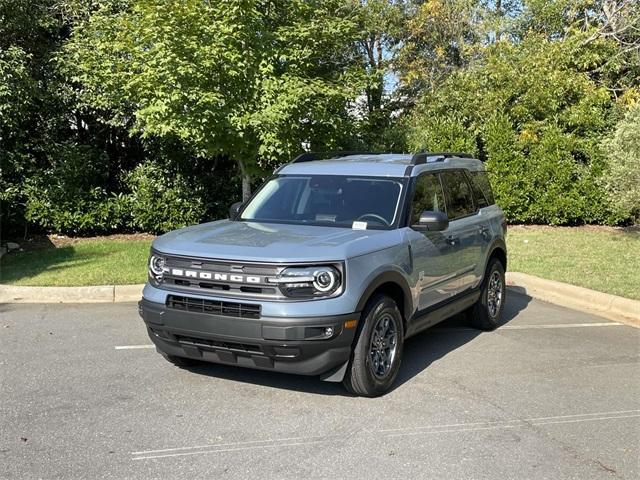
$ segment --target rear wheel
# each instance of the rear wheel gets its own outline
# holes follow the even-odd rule
[[[481,288],[481,294],[479,299],[475,305],[469,311],[470,320],[473,327],[483,330],[493,330],[499,325],[505,301],[506,293],[505,274],[503,265],[496,257],[490,260]]]
[[[359,332],[346,375],[343,383],[350,392],[356,395],[371,397],[379,396],[389,390],[397,376],[402,358],[404,332],[401,314],[394,300],[384,295],[377,295],[369,301],[362,314]]]

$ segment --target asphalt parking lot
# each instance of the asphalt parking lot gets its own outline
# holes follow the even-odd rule
[[[408,341],[397,388],[380,399],[351,398],[339,386],[308,378],[211,365],[184,371],[169,364],[151,348],[135,304],[55,305],[0,305],[0,478],[443,478],[540,479],[640,478],[640,330],[512,294],[507,303],[506,324],[494,332],[482,333],[467,329],[456,317]]]

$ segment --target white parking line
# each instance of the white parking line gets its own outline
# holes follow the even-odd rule
[[[199,451],[184,452],[169,454],[163,454],[138,457],[133,458],[132,460],[140,460],[155,459],[171,457],[195,455],[213,453],[221,453],[243,451],[256,449],[277,448],[282,447],[303,446],[326,442],[329,440],[319,440],[317,441],[300,442],[269,445],[249,446],[234,448]]]
[[[622,326],[622,324],[614,322],[604,322],[600,323],[582,323],[560,324],[552,324],[530,325],[505,325],[499,328],[500,330],[505,329],[521,330],[524,329],[545,329],[568,328],[593,327],[601,327]]]
[[[387,440],[398,437],[419,435],[453,433],[521,428],[536,426],[635,418],[640,418],[640,409],[619,411],[599,412],[570,415],[565,415],[496,421],[433,425],[395,429],[379,430],[363,430],[358,433],[365,435],[375,435],[378,439],[381,432]],[[262,449],[313,445],[343,439],[353,438],[354,433],[340,435],[335,435],[270,439],[172,448],[131,452],[132,460],[162,459],[162,458],[233,452]]]
[[[121,350],[140,349],[151,349],[155,347],[155,345],[151,344],[145,344],[143,345],[133,345],[119,346],[115,346],[115,350]]]
[[[246,446],[259,443],[293,442],[302,441],[315,441],[313,440],[323,441],[338,437],[337,435],[332,435],[328,436],[324,435],[322,436],[300,437],[279,438],[275,439],[256,440],[236,442],[200,445],[194,446],[184,447],[168,448],[162,449],[131,452],[132,455],[141,455],[174,452],[182,450],[192,450],[210,448],[229,447]]]
[[[577,414],[562,415],[542,417],[538,417],[523,419],[517,419],[509,421],[482,422],[449,424],[420,426],[405,428],[383,429],[378,431],[384,433],[401,431],[416,430],[439,428],[462,427],[468,427],[478,425],[503,424],[513,422],[526,422],[530,423],[582,418],[632,414],[640,414],[640,409],[634,409],[632,410],[612,411]]]
[[[430,430],[414,431],[408,431],[400,433],[389,434],[388,437],[398,437],[446,433],[450,433],[496,429],[503,429],[522,428],[528,426],[538,426],[560,424],[567,424],[585,422],[589,422],[619,419],[640,418],[640,413],[635,414],[607,416],[578,418],[550,421],[515,420],[502,423],[498,423],[494,425],[488,424],[484,426],[461,426],[457,428],[444,429],[436,427]]]
[[[556,329],[571,328],[594,327],[603,327],[624,326],[623,324],[614,322],[594,322],[590,323],[579,323],[559,324],[505,325],[498,327],[498,330],[517,330],[540,329]],[[133,345],[115,346],[115,350],[148,349],[156,348],[153,344],[145,344],[143,345]],[[478,330],[468,327],[446,327],[442,328],[435,328],[430,331],[434,332],[463,331],[476,331]]]
[[[578,323],[556,324],[539,324],[517,325],[503,325],[498,327],[496,331],[505,330],[518,330],[541,329],[558,329],[573,328],[596,327],[601,327],[624,326],[624,324],[613,322],[593,322],[589,323]],[[477,329],[470,327],[435,327],[427,331],[436,333],[439,332],[466,331],[472,331],[477,332]]]

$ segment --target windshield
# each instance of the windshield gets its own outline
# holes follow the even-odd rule
[[[396,178],[334,176],[330,175],[296,176],[277,176],[266,183],[243,210],[240,219],[268,222],[321,225],[364,229],[369,228],[388,228],[394,224],[399,206],[403,182]]]

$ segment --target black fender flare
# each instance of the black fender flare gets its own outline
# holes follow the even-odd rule
[[[391,283],[398,285],[401,289],[403,293],[403,306],[402,310],[407,321],[411,317],[413,312],[413,299],[410,287],[405,277],[397,271],[390,270],[378,274],[369,284],[361,296],[357,304],[356,311],[360,312],[364,309],[367,302],[374,292],[377,289],[384,284]]]
[[[491,258],[496,250],[502,250],[505,255],[505,260],[507,257],[507,250],[505,241],[503,237],[498,237],[493,240],[488,249],[488,253],[485,260],[484,271],[486,272],[490,258]],[[505,264],[504,266],[506,271],[507,264]]]

